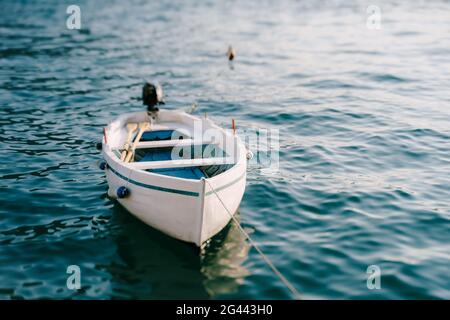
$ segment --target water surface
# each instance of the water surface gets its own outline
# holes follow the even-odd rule
[[[378,1],[382,14],[380,31],[366,28],[367,2],[327,1],[238,2],[234,1],[76,1],[82,12],[82,30],[66,29],[66,5],[60,1],[3,1],[0,16],[0,201],[0,299],[72,298],[83,299],[231,298],[276,299],[292,297],[233,225],[229,225],[199,254],[195,248],[168,237],[141,223],[106,196],[107,187],[103,173],[98,169],[99,155],[95,148],[105,124],[124,112],[141,110],[140,91],[144,79],[157,80],[164,86],[168,109],[187,108],[196,102],[198,115],[205,113],[226,127],[234,117],[240,129],[255,127],[280,130],[280,172],[270,174],[249,167],[247,190],[238,213],[242,225],[305,298],[348,299],[450,299],[450,106],[450,4],[444,0],[414,3]],[[82,289],[77,292],[66,289],[67,265],[78,264],[82,271]],[[367,290],[366,270],[369,265],[378,265],[382,270],[381,290]],[[235,47],[238,55],[231,69],[224,55],[229,43]]]

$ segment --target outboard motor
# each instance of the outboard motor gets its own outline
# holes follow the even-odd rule
[[[156,86],[148,82],[146,82],[143,87],[143,92],[142,96],[143,104],[147,106],[147,110],[149,114],[152,114],[160,110],[155,106],[159,104],[164,104],[162,88],[158,85],[159,86]]]

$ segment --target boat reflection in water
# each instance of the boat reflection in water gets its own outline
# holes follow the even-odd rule
[[[244,281],[244,278],[250,273],[243,265],[248,256],[250,246],[245,237],[232,220],[228,225],[221,233],[209,240],[201,250],[201,272],[206,278],[203,283],[206,290],[211,297],[214,297],[231,293],[236,292],[238,288]],[[235,216],[238,221],[240,220],[239,211]]]
[[[108,265],[98,265],[97,269],[109,273],[110,288],[111,298],[128,299],[206,299],[235,292],[249,273],[242,265],[248,256],[249,245],[234,223],[231,223],[200,249],[191,244],[185,243],[165,235],[139,221],[119,205],[115,203],[113,207],[113,215],[110,221],[110,234],[114,237],[117,248],[117,254]]]

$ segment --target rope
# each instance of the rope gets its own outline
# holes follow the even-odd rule
[[[262,258],[275,274],[294,296],[294,299],[300,299],[300,294],[298,291],[276,267],[272,262],[263,252],[256,243],[250,236],[242,227],[239,222],[234,215],[230,213],[230,212],[216,191],[209,182],[208,180],[204,179],[208,184],[222,205],[233,220],[238,228],[242,233],[249,241],[254,248],[255,248]]]

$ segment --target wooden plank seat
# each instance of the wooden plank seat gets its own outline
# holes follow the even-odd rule
[[[230,157],[215,157],[211,158],[185,159],[170,160],[164,161],[143,161],[139,162],[127,163],[126,166],[132,169],[139,170],[159,169],[168,168],[179,168],[188,167],[207,166],[214,165],[233,164],[236,162],[234,158]]]
[[[174,139],[176,140],[172,140],[150,141],[142,141],[137,144],[136,149],[153,148],[174,147],[176,146],[179,147],[194,145],[199,145],[206,144],[208,145],[213,144],[217,146],[218,142],[198,140],[188,139]]]

